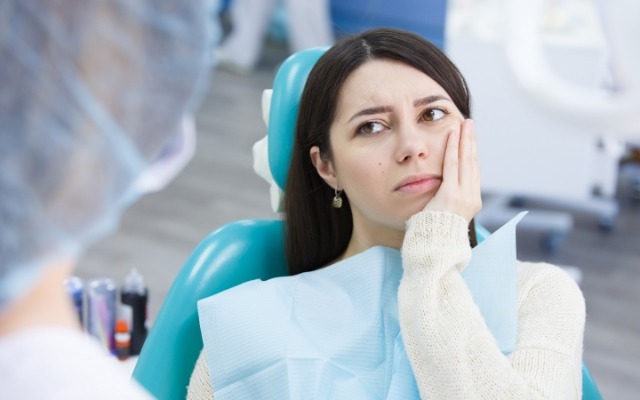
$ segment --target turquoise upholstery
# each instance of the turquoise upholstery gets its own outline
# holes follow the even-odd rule
[[[235,222],[224,226],[204,239],[196,248],[180,271],[165,299],[141,352],[133,376],[139,382],[158,399],[184,399],[186,395],[186,388],[198,356],[203,347],[196,305],[198,300],[253,279],[266,279],[287,274],[282,239],[282,222],[278,220],[252,220]]]
[[[313,66],[327,48],[313,48],[295,54],[288,58],[279,69],[274,80],[273,90],[269,115],[268,138],[268,155],[270,168],[275,181],[280,188],[284,190],[293,148],[294,131],[297,117],[299,104],[306,80]]]
[[[185,397],[187,385],[196,360],[203,346],[197,314],[197,301],[246,281],[254,279],[266,279],[287,274],[283,243],[282,224],[281,220],[247,220],[229,224],[212,233],[199,244],[181,269],[164,301],[139,357],[133,377],[159,399],[181,399]],[[276,183],[284,189],[292,151],[295,125],[299,101],[309,72],[317,60],[327,50],[318,48],[304,51],[289,57],[276,74],[271,102],[268,133],[269,137],[269,164]]]
[[[283,225],[281,220],[248,220],[228,224],[206,237],[197,247],[183,266],[172,286],[159,312],[143,348],[132,376],[159,399],[185,399],[187,385],[197,358],[203,346],[197,314],[196,301],[247,281],[254,279],[266,279],[287,274],[282,231]],[[293,133],[299,100],[310,69],[325,50],[312,49],[292,55],[280,68],[274,82],[269,128],[269,156],[272,173],[279,186],[284,187],[292,146]],[[583,381],[584,399],[597,400],[601,397],[586,367],[583,370]],[[483,227],[477,227],[477,234],[480,241],[489,234]]]

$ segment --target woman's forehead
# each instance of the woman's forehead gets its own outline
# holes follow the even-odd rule
[[[357,68],[347,77],[340,91],[338,98],[336,117],[345,112],[367,106],[392,105],[397,102],[408,100],[412,101],[426,96],[439,95],[450,98],[446,91],[428,75],[413,67],[398,61],[385,59],[368,61]]]

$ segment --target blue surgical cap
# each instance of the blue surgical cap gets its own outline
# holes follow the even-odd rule
[[[216,34],[212,4],[203,0],[4,0],[0,4],[0,312],[13,300],[33,285],[45,266],[58,261],[77,258],[86,246],[110,231],[117,224],[120,214],[132,198],[132,182],[162,153],[163,147],[176,136],[183,116],[194,108],[209,63],[208,59]]]

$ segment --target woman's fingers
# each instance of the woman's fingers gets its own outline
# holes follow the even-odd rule
[[[442,171],[442,182],[434,197],[426,204],[425,209],[430,209],[440,211],[447,211],[459,214],[462,214],[458,202],[460,198],[460,191],[458,178],[459,174],[459,144],[460,134],[458,129],[448,134],[446,145],[444,152]]]
[[[460,130],[449,132],[444,158],[442,178],[443,180],[442,185],[451,188],[459,186],[459,158],[460,136]]]
[[[473,163],[473,145],[475,141],[474,129],[472,120],[466,119],[461,126],[461,134],[459,148],[459,184],[463,186],[471,184],[474,172]]]
[[[477,196],[480,197],[480,182],[481,184],[480,175],[480,169],[478,153],[477,144],[477,137],[474,125],[472,131],[473,136],[472,145],[471,151],[472,151],[471,157],[471,162],[473,167],[473,171],[472,180],[476,190]]]
[[[463,124],[463,138],[461,142],[461,147],[460,151],[462,155],[460,162],[461,163],[460,170],[461,185],[466,184],[471,185],[472,189],[479,189],[480,178],[480,174],[477,150],[477,138],[474,121],[468,118]],[[468,179],[468,183],[464,181]]]
[[[442,183],[433,199],[427,205],[425,209],[444,210],[459,214],[468,220],[472,219],[479,210],[481,206],[479,171],[475,130],[473,120],[467,119],[461,125],[459,130],[450,132],[447,141],[443,162]]]
[[[460,182],[461,194],[468,199],[468,214],[471,218],[481,209],[480,180],[480,176],[478,159],[477,154],[477,141],[475,128],[473,120],[468,119],[463,122],[461,130],[462,134],[460,145]]]

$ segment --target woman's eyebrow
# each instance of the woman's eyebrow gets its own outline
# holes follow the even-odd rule
[[[378,106],[364,109],[357,112],[347,121],[350,122],[354,119],[360,116],[367,115],[373,115],[393,111],[393,107],[389,106]],[[419,99],[418,99],[413,102],[413,106],[417,108],[418,107],[424,106],[440,100],[451,101],[450,99],[444,96],[440,95],[432,95]]]
[[[415,108],[427,105],[437,101],[442,100],[451,101],[450,99],[444,96],[440,95],[431,95],[414,101],[413,104]]]
[[[380,106],[376,107],[373,107],[361,110],[355,113],[348,121],[349,122],[350,122],[354,119],[359,116],[368,115],[373,115],[393,111],[393,107],[389,106]]]

